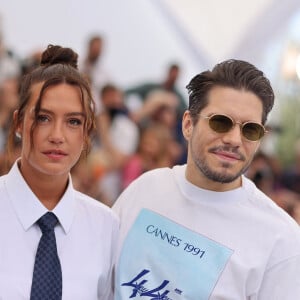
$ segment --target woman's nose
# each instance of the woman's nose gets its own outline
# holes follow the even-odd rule
[[[54,123],[49,134],[49,141],[53,143],[59,144],[64,142],[65,140],[64,134],[63,132],[63,128],[60,122],[55,122],[57,123]]]

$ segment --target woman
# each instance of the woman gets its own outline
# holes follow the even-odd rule
[[[88,153],[90,142],[89,137],[94,128],[94,105],[88,83],[77,70],[77,55],[72,49],[49,45],[43,53],[40,66],[25,76],[21,84],[19,109],[15,111],[8,145],[13,145],[15,135],[22,140],[21,156],[12,167],[8,174],[0,177],[0,299],[73,299],[108,299],[112,298],[111,280],[115,246],[118,232],[118,220],[109,208],[74,189],[70,175],[71,168]],[[46,234],[43,229],[44,215],[54,220],[50,241],[45,247]],[[50,262],[45,262],[51,247],[52,252]],[[41,263],[44,269],[40,269]]]

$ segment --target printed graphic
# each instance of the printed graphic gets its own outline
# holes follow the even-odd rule
[[[132,227],[125,241],[116,274],[116,291],[115,300],[135,299],[152,300],[180,300],[187,299],[208,300],[226,264],[233,252],[232,250],[191,230],[149,210],[143,209],[140,213]]]

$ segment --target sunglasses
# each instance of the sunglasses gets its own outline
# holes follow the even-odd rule
[[[258,123],[254,122],[250,122],[240,123],[235,121],[230,117],[225,115],[219,114],[214,114],[210,116],[199,116],[208,120],[210,128],[214,131],[218,133],[226,133],[228,132],[235,127],[237,123],[240,127],[242,135],[244,138],[250,141],[257,141],[261,139],[267,131],[265,130],[264,126]]]

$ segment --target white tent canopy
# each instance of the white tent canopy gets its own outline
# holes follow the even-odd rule
[[[254,0],[250,1],[228,0],[224,1],[216,0],[207,1],[199,0],[138,0],[118,1],[88,0],[83,2],[79,0],[53,0],[49,2],[35,0],[21,1],[13,0],[7,1],[1,0],[0,13],[2,20],[1,30],[4,36],[5,44],[21,56],[25,56],[38,49],[42,49],[49,43],[69,46],[77,50],[80,55],[84,53],[86,40],[92,33],[101,33],[105,38],[106,45],[103,61],[112,74],[116,82],[122,86],[126,86],[146,80],[153,80],[163,76],[166,65],[170,62],[176,61],[182,66],[183,72],[180,85],[184,86],[192,76],[204,69],[211,68],[215,63],[228,58],[238,58],[247,60],[259,66],[263,64],[263,57],[266,46],[279,35],[283,33],[290,18],[300,7],[299,0],[287,0],[283,1],[273,0]]]

